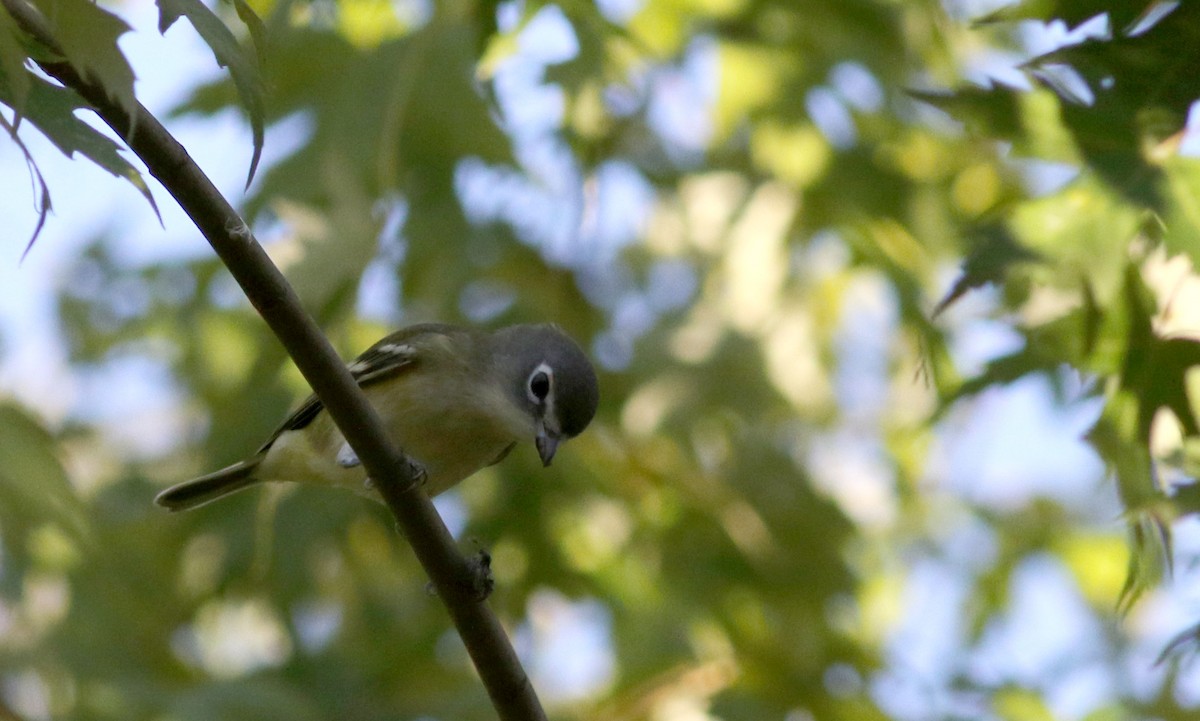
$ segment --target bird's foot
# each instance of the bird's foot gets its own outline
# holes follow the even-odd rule
[[[405,462],[408,466],[406,475],[413,479],[414,483],[418,487],[424,486],[428,479],[428,475],[423,465],[405,456]],[[363,484],[365,490],[372,491],[376,489],[374,481],[369,476],[364,478]],[[339,454],[339,464],[346,468],[352,467],[358,463],[349,465],[343,464],[341,454]],[[349,447],[345,445],[344,449]]]
[[[405,455],[404,460],[408,467],[408,475],[413,481],[417,487],[422,487],[427,483],[428,477],[428,473],[423,465],[409,457]]]
[[[467,564],[472,576],[471,581],[471,589],[474,599],[478,602],[483,602],[490,596],[495,587],[495,579],[491,568],[492,556],[486,549],[481,548],[474,556],[468,557]]]
[[[495,587],[495,579],[491,568],[492,556],[486,549],[480,549],[477,554],[466,558],[466,563],[469,576],[464,585],[471,599],[477,602],[482,602],[489,598]],[[433,583],[426,583],[426,592],[431,596],[437,596],[437,590]]]

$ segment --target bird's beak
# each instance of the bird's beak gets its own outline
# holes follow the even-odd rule
[[[559,438],[547,430],[544,424],[541,424],[535,439],[535,443],[540,457],[543,463],[544,467],[548,467],[551,463],[559,443]]]

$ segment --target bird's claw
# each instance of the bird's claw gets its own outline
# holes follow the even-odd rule
[[[495,579],[491,569],[492,555],[485,549],[481,549],[478,553],[465,559],[469,576],[465,585],[471,599],[480,603],[489,598],[495,587]],[[431,596],[439,595],[434,584],[430,581],[426,586],[426,592]]]
[[[481,602],[485,601],[491,594],[495,587],[495,579],[491,567],[492,557],[487,550],[481,548],[477,554],[468,558],[467,563],[472,575],[471,588],[474,600]]]
[[[408,475],[418,487],[424,486],[428,479],[428,474],[424,466],[411,458],[405,456],[405,462],[408,467]]]
[[[428,475],[423,465],[405,456],[404,461],[407,465],[407,476],[412,478],[416,486],[424,486],[427,481]],[[339,451],[336,459],[339,466],[348,470],[362,464],[353,449],[347,444],[343,444]],[[368,476],[363,481],[364,489],[370,491],[375,489],[375,482]]]

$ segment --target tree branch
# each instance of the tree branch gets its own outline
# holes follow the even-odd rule
[[[402,453],[390,442],[375,411],[278,269],[274,266],[245,223],[175,139],[139,102],[132,115],[118,105],[94,79],[83,77],[67,62],[40,62],[40,67],[50,76],[79,93],[106,124],[120,136],[189,215],[287,351],[350,444],[389,507],[448,610],[501,720],[544,721],[545,715],[530,682],[496,616],[476,595],[474,569],[459,551],[432,503],[418,486]],[[24,0],[0,0],[1,4],[25,33],[52,50],[59,47],[44,17]]]

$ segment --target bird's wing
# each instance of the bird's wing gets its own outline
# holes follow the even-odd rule
[[[414,367],[420,361],[422,341],[428,341],[431,336],[452,334],[457,330],[452,326],[437,324],[418,324],[391,334],[370,347],[349,364],[348,370],[362,388]],[[323,403],[314,395],[310,395],[277,428],[259,450],[259,454],[265,453],[283,432],[303,429],[311,423],[324,408]]]

